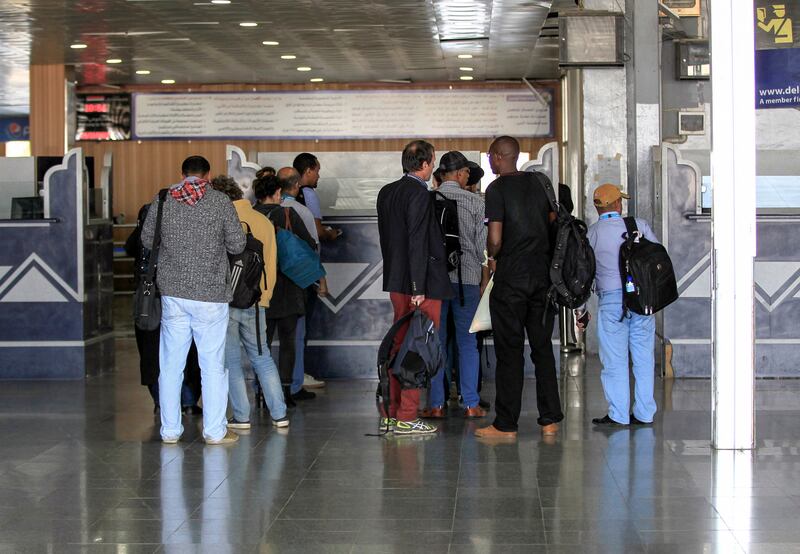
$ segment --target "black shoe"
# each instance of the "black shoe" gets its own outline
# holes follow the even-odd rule
[[[637,418],[632,414],[630,416],[630,425],[644,426],[651,425],[654,423],[652,422],[646,422],[642,421]]]
[[[617,422],[612,419],[607,415],[603,416],[605,417],[600,418],[596,418],[592,419],[592,423],[596,425],[608,426],[613,427],[624,427],[628,425]]]
[[[290,385],[285,385],[281,388],[283,388],[284,398],[287,408],[296,407],[296,404],[294,400],[290,391]]]
[[[491,403],[481,398],[479,398],[479,406],[485,410],[489,410],[491,406]]]
[[[305,388],[301,388],[298,392],[291,395],[293,400],[298,401],[310,400],[316,398],[316,393],[311,392],[306,390]]]
[[[196,404],[191,406],[184,406],[182,409],[183,414],[188,415],[203,415],[203,409]]]

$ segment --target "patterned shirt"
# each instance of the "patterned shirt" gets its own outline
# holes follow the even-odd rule
[[[462,283],[468,285],[480,285],[482,272],[481,267],[484,260],[483,253],[486,247],[487,228],[484,223],[485,205],[484,201],[479,195],[463,189],[455,181],[445,181],[437,190],[447,198],[456,202],[459,224],[460,243],[463,254],[461,263]],[[453,270],[449,275],[452,283],[458,283],[458,270]]]

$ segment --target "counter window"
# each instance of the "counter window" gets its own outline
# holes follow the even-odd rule
[[[800,176],[783,176],[761,175],[756,177],[756,188],[757,208],[773,210],[794,210],[800,208]],[[701,206],[704,212],[710,212],[712,205],[712,184],[710,176],[703,176],[701,192]]]

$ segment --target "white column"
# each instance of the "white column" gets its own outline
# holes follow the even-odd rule
[[[713,0],[710,4],[711,19],[712,89],[712,140],[711,171],[714,188],[712,216],[714,265],[713,309],[714,313],[713,408],[713,446],[718,449],[752,449],[754,444],[754,322],[753,267],[756,243],[754,52],[753,4],[751,0]]]

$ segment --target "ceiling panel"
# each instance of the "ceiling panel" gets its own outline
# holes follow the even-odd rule
[[[76,78],[80,85],[152,84],[168,78],[180,83],[305,83],[311,78],[322,78],[327,82],[364,82],[384,80],[453,81],[469,75],[475,80],[557,77],[557,43],[537,40],[543,25],[547,25],[549,11],[573,0],[383,0],[367,2],[352,0],[232,0],[228,5],[203,0],[0,0],[0,114],[26,112],[28,101],[28,64],[62,63],[74,66]],[[78,51],[69,47],[77,42],[88,46]],[[122,59],[120,64],[106,64],[106,59]],[[473,54],[473,59],[458,59],[459,54]],[[136,75],[136,70],[150,70],[150,75]],[[256,27],[240,27],[243,22],[257,23]],[[262,41],[277,41],[279,45],[263,45]],[[281,55],[294,55],[295,59],[281,59]],[[311,71],[297,71],[298,67],[311,67]]]

